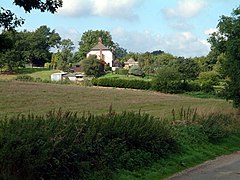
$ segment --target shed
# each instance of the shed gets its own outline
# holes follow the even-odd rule
[[[67,74],[68,73],[63,72],[61,73],[57,73],[51,74],[51,81],[59,81],[63,80],[63,76]]]

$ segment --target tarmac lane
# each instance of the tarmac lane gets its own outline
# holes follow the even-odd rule
[[[186,170],[166,179],[167,180],[240,180],[240,151],[239,151],[232,154],[228,155],[221,156],[213,160],[208,161],[202,164],[192,168]]]

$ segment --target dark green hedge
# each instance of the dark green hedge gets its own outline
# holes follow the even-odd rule
[[[147,90],[151,89],[152,85],[151,81],[140,80],[134,79],[135,80],[126,79],[108,78],[97,78],[99,79],[94,79],[92,80],[92,84],[96,86],[114,87],[123,88],[141,89]]]

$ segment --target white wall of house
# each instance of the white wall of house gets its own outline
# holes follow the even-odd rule
[[[113,68],[113,56],[111,51],[109,50],[102,50],[102,55],[105,57],[103,58],[107,65],[108,64],[109,64],[111,68],[112,66]],[[87,55],[87,57],[90,55],[97,55],[97,57],[100,61],[100,51],[94,51],[96,50],[92,51],[94,50],[90,51]]]

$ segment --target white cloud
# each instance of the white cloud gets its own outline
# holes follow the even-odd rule
[[[189,23],[181,22],[175,22],[177,23],[173,23],[169,25],[174,29],[179,30],[186,30],[184,31],[191,29],[193,29],[193,25],[187,24]]]
[[[77,30],[74,28],[70,28],[68,29],[60,27],[57,27],[56,29],[56,33],[57,31],[60,35],[62,39],[70,39],[73,41],[75,48],[75,52],[78,48],[78,44],[80,40],[82,34]]]
[[[205,29],[204,34],[208,36],[213,33],[218,31],[218,29],[216,28],[210,28],[206,30]]]
[[[91,13],[92,1],[80,0],[63,0],[63,7],[62,7],[58,9],[58,13],[61,15],[68,16],[77,16],[89,16]]]
[[[199,56],[203,56],[207,55],[210,49],[209,50],[210,47],[206,40],[202,40],[197,38],[195,35],[190,32],[181,32],[173,34],[170,34],[162,36],[161,34],[156,34],[146,31],[142,33],[140,32],[131,32],[127,31],[120,27],[116,29],[115,29],[111,32],[114,41],[118,42],[121,46],[132,52],[144,52],[148,51],[150,52],[156,50],[162,50],[166,52],[166,53],[170,53],[176,56],[192,57]]]
[[[138,16],[135,11],[135,8],[141,5],[143,1],[144,0],[87,0],[63,0],[63,7],[59,9],[59,14],[66,16],[82,17],[95,16],[105,17],[130,20],[130,21],[138,19]]]
[[[180,32],[169,36],[164,37],[164,41],[166,41],[167,46],[165,47],[167,52],[169,52],[177,56],[192,57],[198,56],[202,56],[207,55],[210,49],[209,48],[209,44],[204,40],[198,39],[195,35],[190,32]]]
[[[172,8],[167,8],[162,11],[166,17],[171,18],[190,18],[195,16],[199,14],[207,5],[206,1],[202,0],[179,0],[176,7]]]

